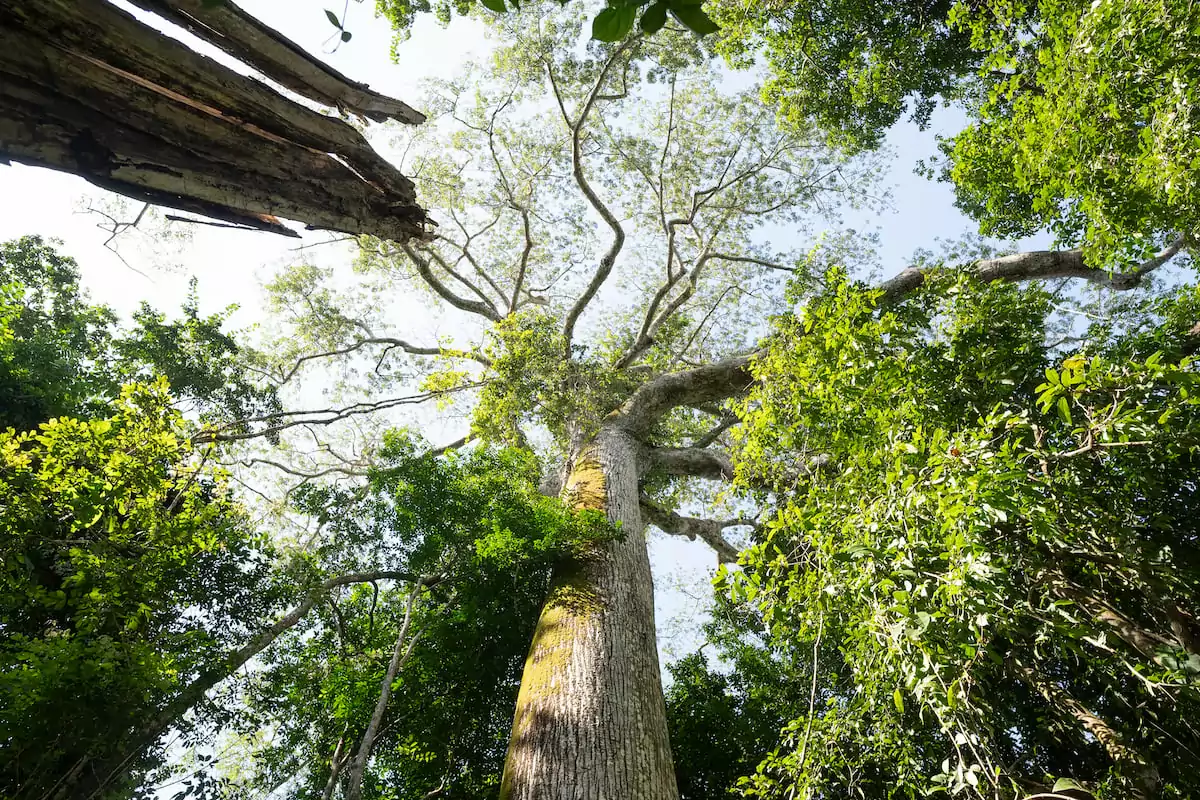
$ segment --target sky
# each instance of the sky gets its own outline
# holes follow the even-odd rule
[[[94,299],[127,314],[144,300],[165,311],[178,308],[195,276],[201,313],[211,313],[237,303],[233,326],[246,328],[264,321],[262,285],[277,270],[315,253],[324,259],[349,259],[349,249],[339,245],[297,250],[329,240],[329,234],[305,231],[301,241],[259,232],[188,226],[184,240],[162,244],[134,231],[117,241],[123,258],[104,246],[110,234],[96,226],[101,217],[80,211],[86,205],[107,209],[119,219],[131,220],[141,205],[109,196],[77,177],[13,164],[0,170],[0,241],[32,233],[61,240],[63,250],[79,262],[85,287]],[[345,74],[383,93],[416,104],[423,79],[453,77],[465,58],[485,54],[491,45],[481,21],[457,20],[447,29],[427,17],[418,21],[412,38],[399,46],[397,62],[390,59],[392,33],[386,21],[373,17],[373,2],[345,1],[346,25],[353,39],[333,50],[335,29],[323,13],[328,7],[341,17],[338,0],[238,0],[239,5]],[[915,248],[935,248],[938,238],[952,238],[975,229],[972,223],[956,211],[949,187],[913,175],[916,161],[936,154],[935,134],[950,134],[961,128],[962,115],[953,109],[942,109],[927,132],[902,123],[888,135],[889,167],[883,183],[891,188],[891,207],[879,214],[848,211],[843,216],[846,226],[879,234],[879,262],[885,275],[903,269]],[[660,648],[669,660],[694,648],[715,557],[704,545],[661,535],[652,538],[651,552],[656,578]],[[202,52],[234,67],[235,62],[179,30],[154,22]],[[805,242],[781,241],[777,249],[803,246]],[[112,203],[124,204],[123,213],[113,213]]]

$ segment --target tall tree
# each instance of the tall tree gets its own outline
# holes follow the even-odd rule
[[[427,103],[432,118],[413,145],[410,172],[446,224],[430,241],[400,245],[366,240],[358,269],[369,286],[358,303],[312,267],[298,268],[274,284],[280,307],[293,317],[280,336],[281,379],[336,357],[370,371],[377,391],[397,390],[423,375],[421,387],[435,397],[474,400],[468,437],[536,449],[546,459],[546,486],[576,508],[603,511],[624,534],[559,565],[526,659],[501,791],[506,798],[574,796],[670,798],[676,795],[656,646],[651,579],[644,530],[648,517],[673,533],[709,540],[725,558],[735,552],[721,532],[746,520],[700,521],[680,516],[673,507],[691,479],[728,478],[728,461],[714,445],[729,425],[720,400],[750,382],[742,360],[722,360],[753,348],[766,314],[782,309],[782,277],[808,270],[803,256],[764,247],[755,234],[770,225],[804,227],[843,200],[865,200],[872,164],[846,161],[811,137],[780,131],[752,93],[724,93],[690,32],[674,26],[655,35],[573,52],[584,24],[580,10],[528,9],[505,21],[509,41],[491,64],[438,87]],[[400,280],[422,285],[455,322],[453,337],[423,343],[381,302]]]
[[[347,376],[368,370],[384,404],[433,399],[471,404],[469,438],[536,448],[547,462],[546,486],[577,507],[603,510],[626,534],[560,566],[533,638],[521,685],[502,789],[504,797],[606,796],[669,797],[676,795],[657,669],[648,564],[642,531],[646,524],[711,543],[721,559],[733,559],[738,549],[723,533],[754,522],[735,511],[707,520],[682,515],[681,501],[713,497],[688,479],[727,480],[732,470],[721,443],[733,420],[722,405],[756,383],[749,366],[769,314],[785,312],[821,279],[828,252],[778,253],[762,245],[756,234],[782,224],[795,233],[830,201],[866,192],[869,162],[847,161],[821,143],[821,136],[780,129],[750,95],[722,96],[692,37],[678,28],[573,52],[582,25],[574,18],[534,8],[512,18],[487,80],[477,68],[427,102],[434,122],[410,147],[413,173],[431,205],[449,224],[431,242],[398,246],[366,241],[358,268],[367,287],[340,293],[325,272],[303,266],[280,278],[273,289],[292,323],[280,336],[281,378],[336,358]],[[1113,275],[1090,265],[1081,250],[1027,253],[974,261],[971,274],[981,282],[1079,279],[1116,289],[1131,289],[1183,247],[1179,240],[1160,255]],[[400,327],[383,302],[396,279],[424,286],[454,322],[455,336],[424,343]],[[923,285],[929,273],[914,267],[882,285],[884,297],[896,302]],[[795,276],[800,294],[785,297],[780,276]],[[529,100],[543,90],[555,100],[550,111]],[[425,394],[389,394],[420,379]],[[833,242],[843,257],[858,244],[853,238]]]

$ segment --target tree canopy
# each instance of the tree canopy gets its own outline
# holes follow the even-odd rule
[[[0,781],[13,797],[412,798],[684,798],[963,797],[1186,798],[1199,793],[1200,605],[1196,483],[1200,301],[1193,272],[1194,9],[1174,0],[1053,0],[1021,4],[613,0],[590,3],[380,2],[376,6],[402,37],[420,14],[485,16],[500,37],[495,53],[427,86],[422,127],[398,135],[403,169],[436,227],[415,238],[355,236],[353,264],[299,256],[270,280],[262,334],[252,347],[191,297],[177,322],[145,305],[128,323],[86,299],[74,263],[36,237],[0,245],[0,528],[5,540],[0,659]],[[872,237],[839,225],[844,208],[881,209],[879,144],[906,113],[925,125],[939,102],[958,104],[967,126],[943,141],[939,171],[987,236],[1055,235],[1055,250],[1020,252],[972,236],[919,254],[872,283]],[[702,647],[664,668],[659,659],[648,529],[705,543],[718,565]],[[342,43],[352,43],[343,13],[326,12]],[[720,64],[758,65],[761,86]]]
[[[814,708],[785,727],[784,747],[753,777],[751,794],[771,795],[775,784],[796,785],[798,791],[916,797],[935,787],[1008,798],[1051,789],[1055,779],[1072,779],[1112,796],[1185,797],[1196,791],[1189,763],[1200,742],[1192,725],[1200,667],[1192,602],[1197,590],[1195,539],[1196,378],[1191,355],[1200,343],[1194,330],[1200,309],[1195,286],[1148,295],[1116,318],[1104,319],[1057,347],[1046,338],[1054,296],[1040,286],[982,285],[949,271],[900,304],[879,305],[879,295],[831,273],[828,290],[806,302],[802,314],[779,322],[768,353],[753,367],[764,380],[747,398],[738,480],[779,500],[759,542],[742,556],[743,571],[727,576],[731,596],[758,608],[774,641],[805,639],[834,653],[830,673],[814,679]]]

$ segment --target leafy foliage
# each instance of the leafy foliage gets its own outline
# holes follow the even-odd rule
[[[1101,2],[1041,0],[1032,28],[1022,22],[1028,11],[1020,4],[977,10],[965,5],[956,8],[954,24],[971,32],[973,45],[989,54],[982,68],[998,77],[978,107],[975,122],[945,146],[949,157],[948,173],[957,187],[960,205],[983,223],[984,233],[1015,237],[1048,227],[1066,243],[1084,243],[1098,263],[1116,263],[1120,258],[1145,257],[1166,236],[1193,233],[1199,225],[1196,151],[1200,138],[1200,110],[1194,88],[1200,84],[1200,13],[1191,4],[1174,0],[1105,0]]]
[[[380,565],[438,577],[413,622],[421,635],[398,678],[364,783],[363,797],[418,798],[437,788],[454,797],[492,797],[497,791],[519,679],[530,635],[548,587],[551,563],[614,533],[600,514],[568,512],[560,502],[537,493],[538,465],[519,450],[477,450],[456,458],[432,458],[405,435],[392,433],[366,488],[310,487],[300,492],[299,507],[324,522],[321,538],[312,549],[314,560],[339,573]],[[264,669],[247,692],[251,707],[278,730],[270,746],[256,755],[257,783],[268,788],[295,774],[288,796],[302,797],[320,793],[357,743],[373,710],[409,588],[364,584],[332,597],[313,617],[264,656]]]
[[[591,32],[593,39],[604,42],[615,42],[624,39],[636,29],[645,34],[655,34],[667,24],[669,16],[685,29],[702,36],[716,32],[717,26],[702,7],[702,0],[607,0],[605,7],[598,12],[592,22]],[[417,15],[423,13],[433,13],[442,24],[447,24],[454,14],[467,15],[477,6],[474,0],[377,0],[377,10],[380,15],[387,17],[400,37],[406,37]],[[497,15],[521,9],[520,0],[478,0],[478,5]],[[525,0],[527,5],[534,5],[542,0]],[[564,4],[570,0],[554,0],[559,4]]]
[[[1198,501],[1194,479],[1200,430],[1194,361],[1197,291],[1192,287],[1148,301],[1116,331],[1097,325],[1070,351],[1045,345],[1049,296],[1039,287],[981,286],[945,275],[912,301],[879,310],[871,293],[832,273],[828,290],[807,303],[801,316],[779,318],[769,352],[754,368],[761,380],[742,410],[747,426],[738,468],[741,485],[778,500],[775,513],[726,585],[732,600],[758,607],[775,642],[814,641],[837,652],[849,673],[821,674],[815,714],[798,716],[746,788],[748,795],[865,793],[869,796],[916,797],[931,789],[1013,798],[1071,777],[1106,797],[1186,797],[1198,790],[1188,764],[1200,741],[1190,721],[1200,708]]]
[[[799,677],[809,671],[808,656],[790,649],[763,645],[761,622],[748,617],[727,601],[717,603],[714,620],[705,627],[706,642],[717,650],[717,663],[712,664],[703,651],[683,657],[668,667],[672,680],[666,694],[668,721],[681,800],[709,800],[736,796],[738,783],[754,770],[765,754],[775,749],[781,728],[807,709],[808,687]]]
[[[720,28],[715,49],[739,66],[750,66],[764,54],[771,76],[764,88],[764,100],[777,106],[785,119],[801,129],[814,122],[839,142],[853,147],[877,147],[887,129],[908,111],[918,123],[926,123],[938,99],[957,97],[962,79],[972,73],[982,56],[971,44],[971,36],[951,25],[948,19],[955,0],[924,0],[901,3],[877,3],[860,0],[802,0],[784,3],[767,0],[713,4],[713,15]]]
[[[125,383],[152,382],[161,375],[169,381],[173,396],[207,418],[241,419],[279,408],[272,393],[258,388],[245,377],[236,343],[222,329],[228,314],[199,315],[194,292],[184,306],[182,320],[171,322],[145,304],[134,315],[134,328],[123,332],[114,313],[108,308],[90,305],[80,286],[77,264],[39,237],[29,236],[0,244],[0,426],[25,431],[61,414],[83,419],[105,414]]]
[[[192,674],[244,637],[269,604],[270,547],[252,531],[218,475],[189,444],[183,419],[172,408],[164,380],[154,384],[125,387],[106,415],[87,420],[56,416],[31,431],[0,430],[0,550],[3,554],[0,615],[0,737],[6,742],[0,761],[0,782],[7,797],[39,797],[57,784],[106,775],[110,755],[120,753]],[[123,769],[135,777],[162,755],[153,750]]]

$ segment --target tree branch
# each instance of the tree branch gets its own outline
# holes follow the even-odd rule
[[[1192,243],[1192,237],[1186,234],[1180,236],[1164,249],[1132,270],[1122,273],[1113,273],[1086,265],[1082,249],[1055,251],[1033,251],[977,261],[968,268],[974,277],[983,282],[999,281],[1014,282],[1068,278],[1078,278],[1115,291],[1123,291],[1135,288],[1145,276],[1167,263],[1185,247]],[[877,287],[883,292],[878,304],[883,305],[894,303],[921,287],[929,270],[909,268]]]
[[[715,443],[720,436],[734,426],[740,422],[739,418],[735,415],[729,414],[721,418],[716,426],[695,440],[689,447],[694,448],[706,448]]]
[[[326,580],[309,591],[300,604],[285,614],[276,622],[250,639],[244,646],[229,654],[215,665],[198,676],[147,726],[140,733],[133,744],[123,753],[118,753],[100,774],[104,775],[93,796],[100,795],[104,788],[120,777],[125,767],[147,747],[154,743],[169,727],[193,706],[211,689],[231,675],[275,641],[279,636],[299,623],[309,612],[319,599],[336,587],[388,579],[407,582],[420,586],[433,586],[442,579],[434,576],[418,576],[408,572],[392,570],[377,570],[368,572],[351,573]]]
[[[749,520],[737,519],[722,521],[685,517],[657,506],[645,497],[640,497],[639,502],[643,519],[669,535],[684,536],[692,540],[699,538],[711,547],[716,553],[721,563],[733,563],[737,561],[739,550],[724,538],[723,531],[729,527],[750,526],[756,524]]]
[[[1126,744],[1108,722],[1098,716],[1065,690],[1030,667],[1015,659],[1010,659],[1009,664],[1016,676],[1041,695],[1051,708],[1074,718],[1078,724],[1100,744],[1115,763],[1128,767],[1141,784],[1135,797],[1144,800],[1156,796],[1160,778],[1157,768],[1146,760],[1140,752]]]
[[[287,383],[293,378],[303,364],[309,361],[352,353],[370,345],[380,344],[388,345],[388,349],[398,348],[412,355],[453,357],[472,360],[486,367],[492,364],[486,356],[472,351],[463,351],[437,347],[426,347],[414,345],[397,338],[372,336],[360,340],[348,346],[329,351],[299,357],[289,371],[278,382],[279,387]]]
[[[356,403],[346,407],[290,412],[282,412],[237,420],[203,430],[193,437],[193,442],[199,443],[241,441],[268,435],[294,427],[313,424],[327,425],[352,417],[406,405],[416,405],[453,392],[480,387],[481,383],[473,383],[452,389],[371,402]],[[255,422],[274,423],[258,431],[235,432],[240,428]],[[305,418],[319,416],[317,419]]]
[[[410,591],[404,616],[388,667],[383,678],[377,703],[357,753],[351,763],[345,779],[344,795],[347,800],[360,800],[365,769],[389,703],[393,684],[399,671],[407,661],[423,631],[419,631],[409,639],[406,649],[405,644],[419,592],[415,587]]]
[[[734,475],[734,469],[730,457],[725,453],[704,448],[648,448],[644,455],[648,472],[657,471],[670,475],[702,478],[712,480],[731,480]]]
[[[404,243],[401,248],[413,263],[423,280],[441,297],[453,306],[462,310],[480,315],[493,322],[498,322],[501,318],[498,312],[490,302],[473,301],[460,296],[451,290],[435,276],[428,260],[422,258],[413,247]]]
[[[760,351],[685,371],[663,375],[644,384],[610,417],[611,422],[638,436],[644,436],[657,421],[672,408],[683,405],[700,405],[724,400],[742,393],[754,382],[749,367],[750,359],[764,351]],[[1191,235],[1183,235],[1157,254],[1130,271],[1114,275],[1099,269],[1087,267],[1079,250],[1059,251],[1035,251],[976,262],[970,269],[977,280],[1015,282],[1061,278],[1079,278],[1119,291],[1135,288],[1143,277],[1164,265],[1193,241]],[[896,303],[922,286],[928,271],[910,268],[877,286],[881,293],[880,306]]]
[[[658,420],[673,408],[684,405],[696,406],[721,401],[745,391],[754,381],[749,369],[750,354],[680,372],[662,375],[645,383],[609,418],[612,423],[638,437],[643,437]]]
[[[583,128],[615,63],[638,41],[640,37],[634,36],[626,40],[613,54],[605,64],[571,129],[572,149],[572,173],[576,183],[594,210],[599,214],[612,231],[613,237],[607,252],[602,256],[598,267],[589,284],[567,314],[563,329],[565,358],[570,359],[572,354],[571,345],[575,326],[586,308],[611,273],[625,240],[625,233],[618,219],[596,193],[586,178],[583,168],[582,137]],[[565,110],[552,67],[547,62],[547,69],[554,92],[565,115]]]

